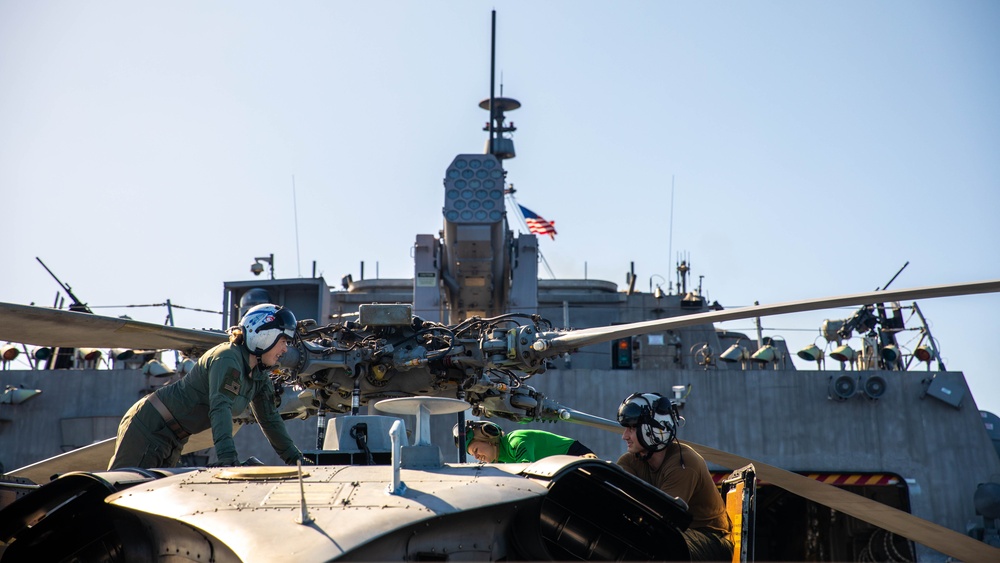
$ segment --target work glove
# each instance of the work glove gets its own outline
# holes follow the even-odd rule
[[[286,464],[290,466],[295,466],[300,460],[303,465],[316,465],[313,461],[305,457],[301,454],[297,455],[299,456],[289,458],[285,460]]]
[[[229,467],[241,465],[236,458],[227,458],[225,459],[220,459],[215,462],[208,465],[208,467]]]

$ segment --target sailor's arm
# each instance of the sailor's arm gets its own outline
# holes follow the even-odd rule
[[[301,451],[297,448],[289,434],[275,404],[273,383],[268,379],[252,399],[250,407],[265,436],[278,456],[286,463],[292,464],[303,457]]]

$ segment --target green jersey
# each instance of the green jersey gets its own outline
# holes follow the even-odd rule
[[[500,441],[498,451],[498,463],[510,463],[533,462],[552,455],[565,455],[576,440],[544,431],[523,429],[506,433]]]

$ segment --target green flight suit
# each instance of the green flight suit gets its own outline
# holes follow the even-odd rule
[[[497,462],[502,463],[514,463],[533,462],[552,455],[566,455],[576,440],[570,438],[544,431],[523,429],[505,433],[499,442]]]
[[[233,436],[233,417],[242,413],[248,406],[274,450],[287,463],[292,463],[302,455],[289,435],[274,403],[274,390],[271,380],[259,367],[249,368],[249,351],[242,345],[223,343],[205,353],[191,372],[180,380],[155,390],[155,394],[186,433],[195,434],[211,428],[217,457],[220,464],[231,465],[238,462]],[[124,467],[171,467],[175,465],[188,438],[171,430],[155,407],[144,397],[131,407],[120,423],[115,453],[109,463],[109,470]]]

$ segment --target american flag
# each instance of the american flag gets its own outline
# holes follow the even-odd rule
[[[532,211],[519,204],[520,211],[524,217],[527,226],[530,232],[534,234],[545,235],[549,235],[554,241],[554,237],[557,233],[554,227],[554,221],[549,221],[541,217]]]

